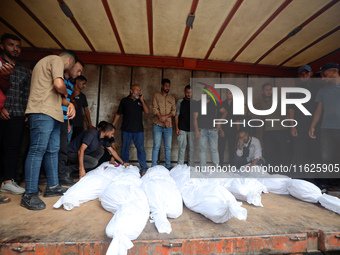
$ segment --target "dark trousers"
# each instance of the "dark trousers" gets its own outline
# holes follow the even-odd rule
[[[292,148],[291,137],[288,128],[287,130],[265,131],[263,135],[265,158],[268,164],[276,166],[281,165],[287,165],[291,163],[291,154]]]
[[[67,177],[67,170],[66,165],[67,167],[68,153],[67,155],[68,147],[68,121],[66,120],[64,120],[64,122],[60,124],[60,147],[58,155],[58,175],[59,179],[63,179],[63,178]]]
[[[73,126],[73,132],[72,136],[71,141],[85,130],[83,129],[85,128],[81,127]]]
[[[96,167],[97,167],[99,160],[103,155],[104,154],[104,150],[101,148],[99,148],[99,149],[89,154],[85,154],[84,157],[84,167],[86,172],[87,172],[94,169]],[[70,153],[68,156],[68,161],[72,164],[67,167],[69,173],[71,173],[75,171],[79,171],[79,166],[78,153]]]
[[[242,166],[246,165],[252,162],[253,161],[248,161],[246,157],[244,156],[238,157],[240,156],[235,155],[234,159],[234,163],[237,169],[238,169]],[[263,165],[266,163],[261,159],[260,158],[256,164],[257,165]]]
[[[219,160],[219,164],[222,165],[224,164],[224,154],[226,146],[227,141],[228,143],[228,148],[229,160],[229,164],[233,165],[234,164],[234,160],[236,148],[236,138],[237,132],[236,128],[227,128],[223,127],[224,135],[224,137],[219,136],[218,140]]]
[[[22,140],[21,138],[20,146],[18,154],[16,169],[16,172],[14,177],[17,183],[20,183],[21,180],[24,180],[25,168],[25,163],[29,148],[30,142],[30,134],[29,127],[25,125],[23,131]]]
[[[0,146],[2,153],[1,167],[2,167],[4,175],[4,180],[9,180],[13,179],[16,171],[16,167],[20,144],[25,123],[24,124],[25,117],[11,117],[10,120],[0,120]]]
[[[320,140],[321,146],[321,157],[322,163],[327,164],[331,164],[333,159],[334,154],[336,149],[339,150],[339,148],[336,148],[336,144],[340,142],[340,129],[329,129],[321,128],[321,133],[320,137],[321,141]],[[340,159],[337,159],[338,162],[334,162],[336,163],[340,163]]]

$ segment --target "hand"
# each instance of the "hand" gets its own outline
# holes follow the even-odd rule
[[[316,137],[314,133],[315,133],[315,128],[311,127],[309,131],[309,136],[313,139],[317,138]]]
[[[180,135],[180,131],[177,127],[176,129],[176,134],[179,135]]]
[[[71,103],[70,102],[67,108],[67,115],[66,115],[69,119],[73,119],[75,117],[76,111],[74,105]]]
[[[71,126],[72,125],[68,124],[68,133],[72,132],[71,131]]]
[[[80,168],[79,171],[79,179],[80,179],[86,175],[85,169],[84,168]]]
[[[219,130],[218,130],[221,137],[224,137],[225,135],[223,130],[221,129]]]
[[[2,78],[7,79],[9,79],[9,77],[14,71],[14,69],[15,65],[12,65],[8,63],[6,63],[0,67],[0,72],[2,76]]]
[[[199,131],[195,131],[195,138],[198,139],[200,138],[200,132]]]
[[[159,118],[160,121],[164,123],[167,119],[167,117],[163,115]]]
[[[111,157],[110,161],[108,162],[111,164],[116,166],[117,164],[115,161],[114,157]]]
[[[7,110],[8,109],[3,108],[0,114],[0,119],[3,120],[9,120],[10,118],[10,116]]]
[[[143,102],[144,100],[144,96],[141,92],[139,97],[140,101],[142,101]]]
[[[122,164],[126,167],[131,165],[129,163],[126,163]]]
[[[163,122],[167,128],[170,128],[171,126],[170,122],[166,120]]]
[[[297,137],[298,135],[298,133],[296,127],[291,127],[291,128],[290,132],[293,137]]]
[[[87,127],[90,129],[96,129],[96,127],[95,127],[91,124]]]
[[[242,146],[244,142],[244,141],[241,137],[238,141],[240,147],[242,147]]]

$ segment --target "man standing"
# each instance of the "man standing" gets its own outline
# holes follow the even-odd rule
[[[196,106],[193,112],[193,122],[195,133],[195,138],[199,140],[200,159],[200,163],[201,167],[206,167],[206,160],[207,146],[208,142],[211,152],[212,162],[215,167],[219,165],[218,142],[218,134],[219,132],[221,137],[224,137],[224,133],[219,123],[215,128],[213,123],[216,118],[218,112],[222,114],[221,119],[225,119],[227,115],[227,112],[223,106],[216,106],[210,98],[206,98],[206,114],[202,116],[201,109],[201,101],[197,102]],[[210,90],[206,86],[205,90]],[[207,96],[206,92],[203,93]]]
[[[121,157],[124,162],[129,162],[129,150],[132,139],[137,151],[137,156],[141,169],[141,175],[144,175],[148,167],[146,163],[146,154],[144,146],[144,139],[143,116],[143,112],[148,115],[149,109],[144,100],[144,97],[141,91],[140,85],[134,84],[130,90],[130,95],[122,99],[118,108],[118,110],[115,116],[112,124],[115,125],[120,117],[123,115],[123,120],[121,130],[122,142]]]
[[[2,151],[2,158],[1,163],[4,173],[4,181],[1,185],[1,192],[9,192],[13,194],[21,194],[26,191],[13,181],[16,169],[17,158],[20,147],[20,143],[25,125],[25,111],[29,94],[30,78],[31,76],[29,70],[25,68],[17,62],[21,52],[21,40],[17,36],[10,34],[4,34],[1,38],[1,42],[0,47],[3,53],[0,56],[3,59],[4,63],[0,68],[1,78],[0,83],[7,85],[8,88],[6,96],[6,100],[0,114],[0,148]]]
[[[44,193],[45,197],[62,195],[67,189],[60,186],[58,179],[58,154],[60,146],[60,123],[64,122],[63,111],[61,105],[67,106],[67,118],[73,118],[75,114],[75,109],[72,103],[66,100],[68,93],[64,81],[64,72],[71,68],[76,63],[76,55],[71,51],[63,51],[59,56],[53,55],[48,56],[40,60],[35,67],[32,74],[31,87],[26,112],[28,116],[30,129],[30,146],[25,165],[25,172],[26,190],[22,197],[21,206],[31,210],[40,210],[46,207],[45,203],[38,197],[38,182],[40,169],[43,157],[44,159],[44,164],[47,177],[47,186]]]
[[[70,153],[68,159],[71,164],[68,167],[70,174],[74,171],[79,171],[79,177],[80,179],[85,176],[86,172],[91,170],[98,165],[98,161],[104,153],[104,151],[101,146],[105,147],[117,161],[125,166],[129,166],[129,163],[125,163],[119,156],[116,151],[112,149],[110,145],[106,139],[109,139],[113,137],[115,132],[115,128],[112,124],[108,123],[100,130],[90,129],[82,133],[73,140],[70,144],[68,152]]]
[[[74,183],[72,179],[66,171],[67,160],[68,156],[67,154],[68,148],[68,134],[70,130],[70,121],[67,115],[67,107],[62,105],[63,112],[64,122],[60,124],[60,149],[58,155],[58,173],[59,181],[60,185],[72,186]],[[64,75],[64,81],[67,89],[68,95],[66,99],[69,103],[73,92],[73,83],[76,78],[82,73],[84,64],[78,59],[74,66],[66,71]]]
[[[263,137],[265,157],[268,163],[273,166],[285,165],[289,164],[291,159],[290,146],[290,139],[289,130],[281,125],[279,121],[273,122],[269,121],[265,121],[264,128]],[[260,102],[258,109],[261,110],[269,110],[272,106],[272,91],[273,87],[270,83],[266,83],[262,85],[262,99]],[[266,119],[282,120],[281,112],[281,108],[279,105],[276,110],[271,114],[266,116]]]
[[[253,166],[258,165],[262,165],[266,162],[262,156],[262,149],[260,141],[257,138],[249,136],[248,132],[244,129],[240,129],[238,132],[238,143],[235,157],[234,161],[236,168],[239,168],[250,163],[250,167]]]
[[[293,146],[294,158],[295,164],[300,165],[310,163],[320,163],[320,142],[319,135],[317,135],[317,139],[313,139],[309,137],[308,133],[313,117],[305,115],[293,104],[288,104],[288,119],[295,119],[298,123],[296,127],[292,127],[291,128],[290,132],[293,137]],[[317,104],[315,101],[317,93],[321,87],[321,84],[314,82],[312,78],[313,74],[311,67],[308,65],[304,65],[299,68],[298,71],[299,82],[297,86],[308,90],[311,94],[311,99],[303,105],[310,113],[314,113],[316,109]],[[291,94],[291,98],[300,98],[298,93]],[[319,134],[319,125],[318,125],[316,133]],[[292,126],[295,124],[292,121]]]
[[[87,80],[85,76],[79,75],[81,76],[77,77],[75,82],[74,89],[72,95],[71,100],[75,100],[76,104],[76,114],[75,118],[71,120],[73,132],[72,136],[72,140],[86,129],[84,127],[83,114],[83,110],[89,126],[89,129],[96,129],[92,124],[86,96],[86,95],[81,92],[85,87],[86,89]]]
[[[190,109],[191,89],[191,85],[186,85],[184,89],[185,98],[178,100],[176,107],[175,124],[176,131],[178,143],[178,164],[184,164],[184,158],[187,145],[188,143],[188,165],[193,167],[194,163],[194,134],[190,132]]]
[[[320,89],[316,97],[317,107],[313,115],[313,119],[310,127],[309,134],[310,138],[316,139],[316,126],[320,119],[323,113],[321,128],[320,138],[321,148],[321,157],[322,163],[327,164],[332,163],[334,152],[335,146],[337,142],[340,142],[340,87],[339,64],[335,63],[328,63],[323,66],[317,74],[321,76],[323,81],[329,85]]]
[[[170,90],[170,79],[163,79],[161,83],[161,92],[154,95],[153,100],[153,139],[152,162],[152,166],[157,165],[157,162],[161,143],[162,135],[164,140],[166,168],[171,169],[171,153],[172,131],[172,117],[175,116],[176,110],[175,98],[171,95],[168,94]]]

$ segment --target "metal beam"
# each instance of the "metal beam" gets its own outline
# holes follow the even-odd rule
[[[149,47],[149,53],[152,57],[153,55],[153,19],[152,4],[152,0],[146,0],[147,9],[147,13],[148,29]]]

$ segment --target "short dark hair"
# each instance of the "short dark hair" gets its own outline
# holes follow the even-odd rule
[[[270,86],[273,87],[273,85],[269,83],[264,83],[262,86],[262,91],[266,86]]]
[[[76,80],[85,81],[87,82],[86,76],[85,78],[83,75],[81,75],[77,77]]]
[[[76,63],[80,63],[84,69],[84,64],[81,60],[77,59]]]
[[[106,123],[101,130],[102,131],[106,132],[107,131],[113,131],[111,130],[116,129],[114,125],[110,123]]]
[[[12,34],[6,33],[2,35],[1,38],[1,43],[3,43],[8,39],[16,40],[20,42],[21,42],[21,39],[17,36]]]
[[[165,83],[169,83],[170,84],[171,83],[170,80],[165,78],[164,80],[163,78],[161,84],[164,85]]]
[[[241,134],[239,133],[244,132],[248,133],[248,131],[243,127],[244,128],[240,128],[237,132],[237,134]]]
[[[109,122],[103,121],[102,121],[98,123],[97,128],[101,129],[102,131],[103,127]]]
[[[78,59],[74,51],[70,50],[66,50],[62,52],[58,55],[60,56],[64,56],[68,58],[73,58],[76,64],[77,61],[78,63]]]
[[[185,87],[185,91],[187,89],[191,89],[192,87],[190,85],[186,85]]]

